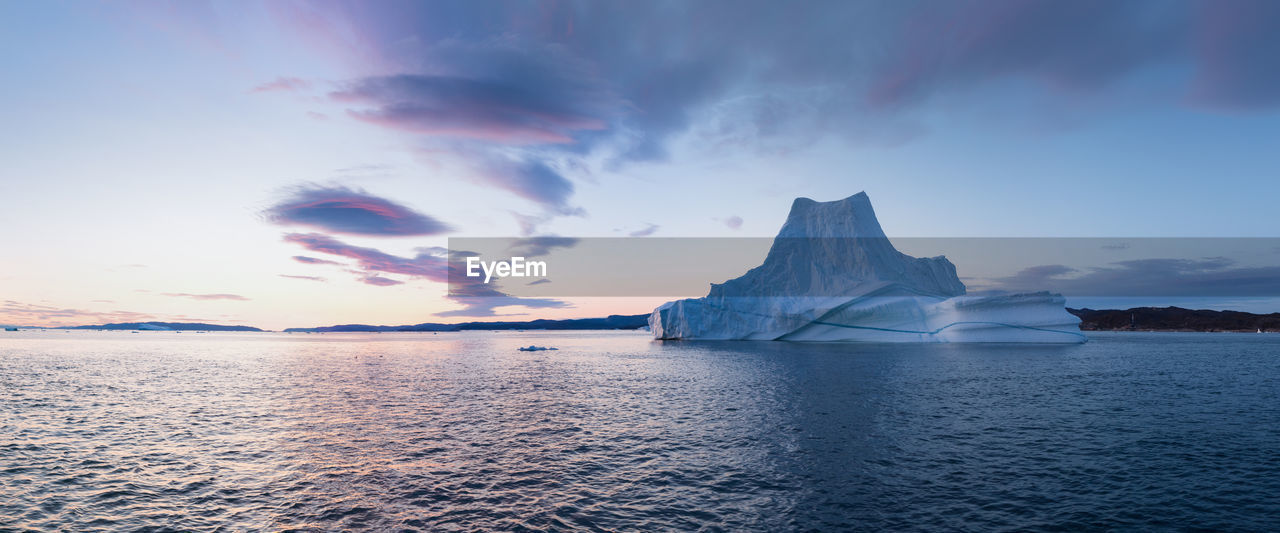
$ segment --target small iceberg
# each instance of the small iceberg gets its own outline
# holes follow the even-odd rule
[[[526,347],[519,347],[518,350],[521,351],[551,351],[558,350],[558,348],[552,347],[544,347],[533,345]]]

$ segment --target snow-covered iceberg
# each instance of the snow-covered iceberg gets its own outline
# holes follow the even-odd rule
[[[967,297],[954,265],[944,257],[914,258],[896,250],[882,231],[866,193],[860,193],[843,200],[822,203],[798,197],[763,263],[736,279],[713,285],[707,297],[669,302],[655,309],[649,319],[650,330],[657,339],[783,340],[806,341],[1082,343],[1087,339],[1079,330],[1079,319],[1066,311],[1063,296],[1044,292]]]

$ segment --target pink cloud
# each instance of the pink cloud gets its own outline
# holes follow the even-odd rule
[[[451,227],[441,221],[400,204],[359,190],[342,187],[328,187],[311,185],[295,189],[292,196],[266,210],[264,214],[268,221],[282,225],[298,225],[311,227],[335,233],[357,235],[401,236],[433,235],[452,231]]]
[[[373,248],[350,245],[337,240],[327,235],[315,233],[289,233],[284,236],[284,241],[300,245],[311,251],[353,259],[363,270],[405,275],[417,278],[422,278],[443,283],[448,281],[447,260],[438,254],[424,252],[412,258],[401,257],[385,253]]]

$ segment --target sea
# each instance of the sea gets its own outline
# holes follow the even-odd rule
[[[1280,531],[1280,334],[1091,332],[1086,345],[923,345],[750,342],[658,342],[643,332],[229,333],[30,330],[0,333],[0,531],[1082,531]],[[532,344],[557,350],[518,351]]]

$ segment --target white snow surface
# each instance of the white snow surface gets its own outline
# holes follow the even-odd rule
[[[896,251],[881,229],[866,193],[859,193],[843,200],[822,203],[798,197],[763,263],[742,276],[711,287],[707,297],[669,302],[655,309],[649,319],[650,331],[659,339],[908,342],[972,342],[1083,343],[1087,338],[1078,330],[1079,319],[1065,310],[1065,299],[1060,295],[1042,292],[967,297],[954,265],[944,257],[915,258]]]

